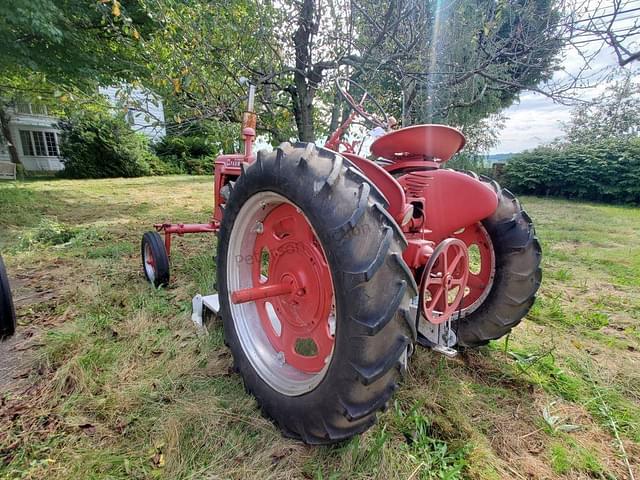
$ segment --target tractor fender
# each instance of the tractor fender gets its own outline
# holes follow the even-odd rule
[[[366,175],[369,180],[373,182],[388,202],[387,212],[397,221],[399,225],[402,224],[403,217],[408,207],[406,200],[405,193],[402,187],[394,177],[383,168],[378,165],[374,162],[352,153],[343,152],[340,154],[349,160]]]

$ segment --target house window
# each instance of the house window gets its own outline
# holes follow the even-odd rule
[[[47,115],[47,109],[45,105],[39,104],[31,104],[31,113],[34,115]]]
[[[31,107],[29,103],[18,103],[16,107],[18,113],[25,114],[31,114]]]
[[[34,154],[34,150],[32,142],[31,137],[30,131],[20,130],[19,132],[22,145],[23,154],[33,156]]]
[[[41,115],[46,116],[48,113],[46,106],[42,104],[19,103],[15,106],[18,113],[32,115]]]
[[[52,132],[19,130],[24,155],[33,156],[59,156],[59,151],[56,133]]]
[[[48,156],[59,156],[59,152],[58,147],[56,135],[54,132],[45,132],[46,143]]]

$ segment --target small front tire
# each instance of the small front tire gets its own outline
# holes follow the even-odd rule
[[[167,286],[169,283],[170,275],[169,258],[161,236],[156,232],[150,231],[143,234],[141,245],[141,254],[143,271],[148,281],[156,287]]]

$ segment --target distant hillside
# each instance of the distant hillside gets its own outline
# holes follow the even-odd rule
[[[515,153],[507,153],[503,154],[496,154],[488,155],[485,160],[485,161],[488,165],[492,165],[495,163],[504,163],[508,161],[514,154]]]

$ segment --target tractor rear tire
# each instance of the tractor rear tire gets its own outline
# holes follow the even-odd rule
[[[0,258],[0,340],[9,337],[15,333],[16,325],[16,317],[15,310],[7,273],[1,255]]]
[[[397,384],[416,337],[415,320],[409,310],[411,300],[417,293],[417,285],[401,256],[407,241],[385,209],[384,199],[373,185],[345,158],[334,152],[304,143],[292,145],[285,143],[272,153],[260,151],[255,162],[243,165],[243,172],[233,187],[226,205],[221,226],[217,259],[217,280],[226,343],[232,352],[235,370],[240,373],[247,391],[254,395],[264,415],[274,421],[286,436],[299,439],[308,444],[327,444],[343,440],[367,430],[375,423],[377,412],[385,408]],[[335,312],[335,331],[331,356],[325,359],[323,370],[316,374],[299,371],[308,375],[321,375],[302,392],[287,392],[265,368],[255,365],[257,353],[248,353],[244,323],[246,317],[230,299],[236,279],[246,267],[238,263],[235,239],[244,238],[239,243],[246,245],[243,223],[251,224],[258,245],[258,234],[266,233],[268,212],[281,207],[268,204],[266,213],[264,198],[283,198],[307,219],[326,258],[325,268],[330,270]],[[262,346],[280,360],[283,368],[292,368],[282,353],[272,349],[273,342]],[[247,311],[259,311],[257,302],[248,304]],[[247,218],[247,211],[259,212]],[[251,205],[261,205],[262,211]],[[253,331],[255,337],[263,333]]]
[[[465,172],[490,185],[498,195],[498,206],[494,214],[481,222],[490,237],[495,257],[495,270],[491,287],[483,303],[477,308],[456,322],[458,345],[465,347],[474,347],[486,344],[491,340],[500,338],[509,333],[526,315],[534,303],[536,293],[541,283],[542,275],[540,266],[542,251],[532,221],[515,196],[509,190],[501,188],[493,179]]]

